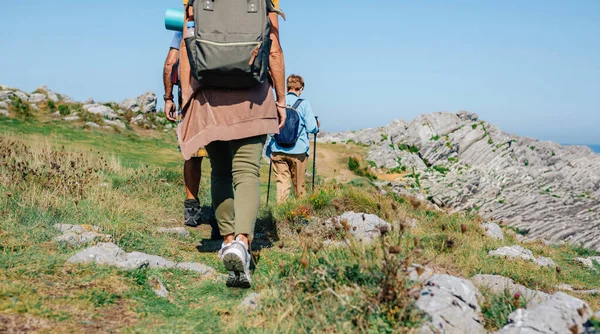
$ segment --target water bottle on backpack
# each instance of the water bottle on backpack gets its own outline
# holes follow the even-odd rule
[[[187,30],[185,38],[192,37],[196,36],[195,35],[195,23],[192,19],[192,21],[187,22]]]

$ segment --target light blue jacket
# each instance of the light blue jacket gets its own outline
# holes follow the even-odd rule
[[[308,133],[316,134],[319,131],[315,117],[310,104],[307,100],[303,100],[299,107],[297,109],[300,115],[299,137],[298,140],[294,146],[290,148],[284,148],[279,146],[275,141],[273,135],[271,135],[267,145],[266,155],[270,157],[272,153],[299,154],[305,153],[309,156],[310,146],[310,141]],[[286,105],[291,106],[295,104],[299,97],[293,93],[288,93],[286,97]]]

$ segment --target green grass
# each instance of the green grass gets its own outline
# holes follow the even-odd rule
[[[405,332],[418,327],[424,319],[409,296],[419,289],[396,269],[413,262],[425,264],[444,272],[465,277],[483,273],[504,275],[531,288],[552,292],[560,282],[580,288],[598,288],[597,274],[573,262],[574,257],[599,255],[592,251],[568,246],[550,247],[537,243],[527,245],[535,254],[553,258],[562,269],[561,273],[523,261],[508,261],[487,256],[489,250],[518,243],[515,234],[505,228],[505,241],[491,240],[483,235],[477,214],[437,212],[426,203],[390,192],[383,196],[367,176],[358,176],[346,185],[317,178],[317,191],[302,199],[293,199],[279,206],[273,205],[275,182],[271,183],[272,200],[270,207],[265,205],[268,165],[261,165],[261,192],[263,199],[256,230],[263,235],[258,241],[270,247],[260,249],[251,291],[226,288],[222,276],[226,273],[215,254],[220,244],[206,240],[211,233],[207,226],[189,230],[192,236],[184,239],[157,234],[155,228],[181,226],[183,191],[181,158],[173,134],[155,133],[144,135],[128,130],[123,133],[92,131],[58,122],[1,118],[0,124],[0,207],[0,317],[9,316],[18,324],[26,324],[31,318],[34,329],[56,332],[211,332]],[[219,275],[206,278],[187,271],[148,269],[129,271],[98,265],[68,265],[65,260],[84,248],[58,244],[52,239],[59,234],[52,226],[57,223],[97,225],[127,252],[137,251],[158,255],[177,262],[201,262],[214,267]],[[349,210],[376,214],[395,226],[370,248],[353,242],[344,223],[328,225],[327,220]],[[512,309],[507,297],[485,294],[486,302],[482,305],[487,329],[499,329]],[[262,294],[261,305],[256,311],[238,309],[239,303],[252,291]],[[209,204],[209,163],[204,162],[201,197],[204,206]],[[359,156],[347,160],[348,168],[360,172],[368,171],[369,163]],[[167,299],[157,297],[150,287],[155,279],[160,279],[170,293]],[[349,247],[323,247],[322,241],[344,244],[348,237]],[[598,309],[600,302],[594,296],[579,296]],[[417,220],[417,228],[408,228],[404,222]],[[420,175],[414,172],[410,176],[418,186]]]

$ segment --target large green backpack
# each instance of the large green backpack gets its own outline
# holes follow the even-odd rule
[[[194,11],[195,35],[185,38],[192,74],[202,86],[233,89],[242,88],[249,88],[264,83],[268,77],[268,67],[271,44],[270,33],[270,22],[268,16],[268,8],[270,0],[196,0],[193,5]]]

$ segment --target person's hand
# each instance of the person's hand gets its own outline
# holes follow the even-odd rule
[[[320,129],[321,128],[321,124],[320,120],[317,119],[317,128]]]
[[[281,104],[277,103],[277,108],[279,123],[279,130],[281,130],[284,126],[287,116],[286,108],[284,104]]]
[[[176,116],[177,118],[176,111],[176,110],[174,102],[171,100],[166,100],[165,103],[165,115],[168,121],[169,120],[171,122],[176,122]]]

